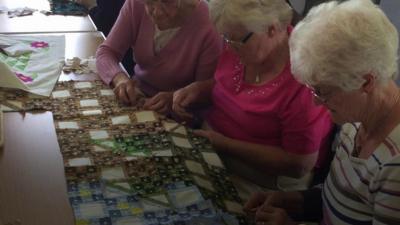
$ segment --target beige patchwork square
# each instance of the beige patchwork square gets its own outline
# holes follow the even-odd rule
[[[205,161],[209,164],[217,167],[224,168],[224,166],[220,158],[216,153],[206,152],[202,152],[203,157]]]
[[[52,93],[52,97],[55,98],[66,98],[71,96],[70,92],[67,90],[63,90],[61,91],[53,91]]]
[[[13,107],[15,107],[19,109],[23,109],[23,103],[19,101],[11,100],[7,100],[6,102]]]
[[[143,220],[142,218],[138,217],[122,217],[120,218],[114,218],[113,224],[118,225],[145,225],[142,220]]]
[[[102,172],[101,173],[102,179],[107,180],[113,180],[124,179],[126,178],[122,167],[114,167],[110,168],[102,168]]]
[[[13,109],[9,107],[4,105],[0,105],[0,111],[6,112],[9,111],[13,111]]]
[[[96,152],[101,152],[110,151],[110,150],[100,146],[95,145],[94,147],[93,145],[93,151]]]
[[[137,121],[137,122],[141,123],[148,122],[153,122],[157,120],[157,119],[153,111],[142,111],[140,112],[136,112],[135,114]]]
[[[169,157],[173,156],[173,154],[171,150],[162,150],[158,151],[155,151],[151,152],[155,155],[153,156],[165,157]]]
[[[178,137],[174,136],[172,136],[172,140],[175,145],[179,147],[188,148],[193,148],[193,146],[192,146],[187,138]]]
[[[185,163],[186,166],[191,172],[203,175],[207,175],[206,174],[204,170],[203,167],[200,163],[190,160],[186,160]]]
[[[77,82],[74,84],[74,88],[78,89],[91,88],[92,86],[93,85],[89,82]]]
[[[79,205],[80,213],[82,217],[87,218],[99,217],[104,216],[104,214],[106,211],[106,209],[104,209],[102,204],[98,203],[84,203]]]
[[[113,117],[111,118],[112,122],[113,125],[124,124],[130,124],[131,122],[131,121],[128,115],[125,115],[121,116]]]
[[[169,202],[166,196],[166,195],[161,194],[159,195],[148,196],[148,198],[153,199],[159,202],[161,202],[166,204],[170,203]]]
[[[202,200],[202,199],[199,198],[198,192],[192,189],[187,189],[189,190],[181,190],[178,192],[177,192],[174,194],[176,203],[180,204],[179,205],[178,207],[183,207],[194,204]]]
[[[97,109],[95,110],[88,110],[82,111],[82,113],[85,117],[86,116],[101,115],[102,113],[102,111]]]
[[[72,159],[69,159],[68,163],[70,167],[71,166],[83,166],[92,165],[92,163],[90,159],[91,158],[76,158]]]
[[[77,122],[66,121],[64,122],[58,122],[58,128],[61,129],[79,129],[79,126]]]
[[[103,96],[113,96],[114,94],[113,90],[107,89],[102,89],[101,91],[100,89],[100,94]]]
[[[214,192],[216,191],[213,186],[211,182],[201,177],[194,175],[193,177],[197,185],[199,185],[199,186]]]
[[[96,131],[91,131],[89,132],[91,139],[97,140],[100,139],[105,139],[109,138],[108,132],[104,130],[94,130]]]
[[[242,205],[236,202],[233,202],[228,200],[224,200],[225,205],[228,211],[239,214],[244,214]]]
[[[163,125],[166,131],[170,131],[170,130],[178,125],[178,123],[170,122],[163,122]],[[180,126],[172,132],[182,134],[184,135],[187,135],[187,132],[185,127],[184,126]]]
[[[80,106],[83,107],[95,107],[99,106],[99,104],[98,100],[94,99],[88,99],[84,100],[81,100],[80,102]]]
[[[159,211],[167,209],[168,208],[163,205],[159,204],[158,204],[153,201],[150,201],[144,198],[141,199],[141,204],[144,212],[145,211]]]

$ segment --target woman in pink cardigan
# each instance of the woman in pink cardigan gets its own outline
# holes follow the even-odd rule
[[[121,10],[119,16],[106,41],[99,47],[96,57],[99,74],[103,81],[112,87],[118,99],[127,105],[135,105],[140,90],[148,97],[143,108],[163,113],[167,113],[171,107],[173,92],[195,81],[207,80],[213,75],[222,46],[222,42],[209,19],[207,3],[203,0],[127,0]],[[125,53],[129,48],[133,48],[133,53],[136,64],[133,78],[129,78],[119,64]]]

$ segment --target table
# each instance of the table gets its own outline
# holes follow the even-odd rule
[[[89,16],[73,16],[53,15],[47,16],[39,12],[41,10],[50,10],[49,2],[46,0],[0,0],[0,6],[10,9],[21,7],[28,7],[40,10],[29,16],[9,18],[6,13],[0,14],[0,34],[19,33],[38,33],[61,32],[86,32],[97,31],[96,27]]]
[[[52,116],[50,112],[36,114],[4,113],[5,124],[4,131],[6,142],[0,154],[0,224],[16,223],[18,219],[22,225],[70,225],[74,224],[72,211],[69,203],[67,199],[65,179],[62,158],[58,144]],[[100,32],[92,32],[88,33],[66,33],[66,58],[71,58],[75,56],[82,57],[88,57],[94,55],[98,45],[105,39]],[[60,80],[82,80],[99,79],[94,75],[88,75],[62,74]]]

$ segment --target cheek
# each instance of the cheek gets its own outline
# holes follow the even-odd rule
[[[165,9],[163,12],[164,16],[165,14],[166,19],[170,20],[175,19],[178,13],[178,9],[176,8],[172,8],[170,9]]]
[[[348,122],[356,122],[354,118],[356,117],[356,112],[355,112],[353,104],[351,104],[345,101],[344,101],[337,100],[329,102],[326,106],[326,108],[330,111],[332,118],[333,119],[335,123],[339,123],[340,124]]]

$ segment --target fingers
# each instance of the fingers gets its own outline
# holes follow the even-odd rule
[[[177,90],[179,91],[174,92],[173,97],[172,110],[177,114],[182,117],[186,117],[191,118],[192,116],[191,114],[187,113],[186,109],[185,111],[186,105],[185,105],[182,104],[184,100],[187,96],[184,89]]]
[[[164,113],[168,111],[168,103],[161,99],[157,99],[153,101],[151,101],[151,99],[149,99],[149,101],[145,103],[145,104],[144,108],[148,110],[152,110],[160,113]],[[150,103],[149,103],[150,101],[152,102]]]
[[[172,109],[175,113],[183,118],[188,119],[192,119],[193,115],[187,111],[187,107],[189,107],[192,103],[196,101],[196,97],[194,97],[198,94],[194,92],[198,89],[194,88],[194,84],[192,84],[175,92],[173,98],[173,104]]]
[[[256,194],[255,192],[245,204],[244,206],[244,210],[245,212],[253,214],[264,202],[267,196],[267,193],[263,192],[257,192]]]
[[[197,130],[193,130],[193,132],[194,134],[202,137],[209,138],[208,132],[204,130],[199,129]]]
[[[144,109],[149,110],[150,110],[151,106],[155,104],[155,103],[159,101],[157,95],[153,96],[152,98],[146,99],[145,104],[143,106]]]
[[[255,217],[256,224],[263,225],[284,225],[293,224],[293,222],[284,209],[272,207],[273,206],[263,206],[263,208],[258,210],[257,211]]]
[[[151,98],[147,100],[146,101],[143,107],[148,110],[152,110],[156,111],[160,113],[164,113],[168,112],[171,106],[172,98],[172,93],[166,92],[160,92],[160,93]]]
[[[273,220],[273,213],[259,210],[258,209],[256,215],[255,213],[255,218],[256,224],[269,224],[268,222],[274,221]]]
[[[133,80],[127,80],[129,81],[121,82],[114,88],[114,92],[118,100],[119,100],[123,103],[129,105],[134,105],[136,104],[137,96],[138,96],[136,90],[136,82]]]
[[[136,89],[136,87],[135,82],[129,82],[126,88],[126,92],[130,103],[132,104],[130,105],[136,105],[137,98],[138,96]]]
[[[129,104],[130,103],[129,98],[127,95],[125,88],[123,84],[120,85],[114,89],[114,92],[118,100],[125,104]]]

